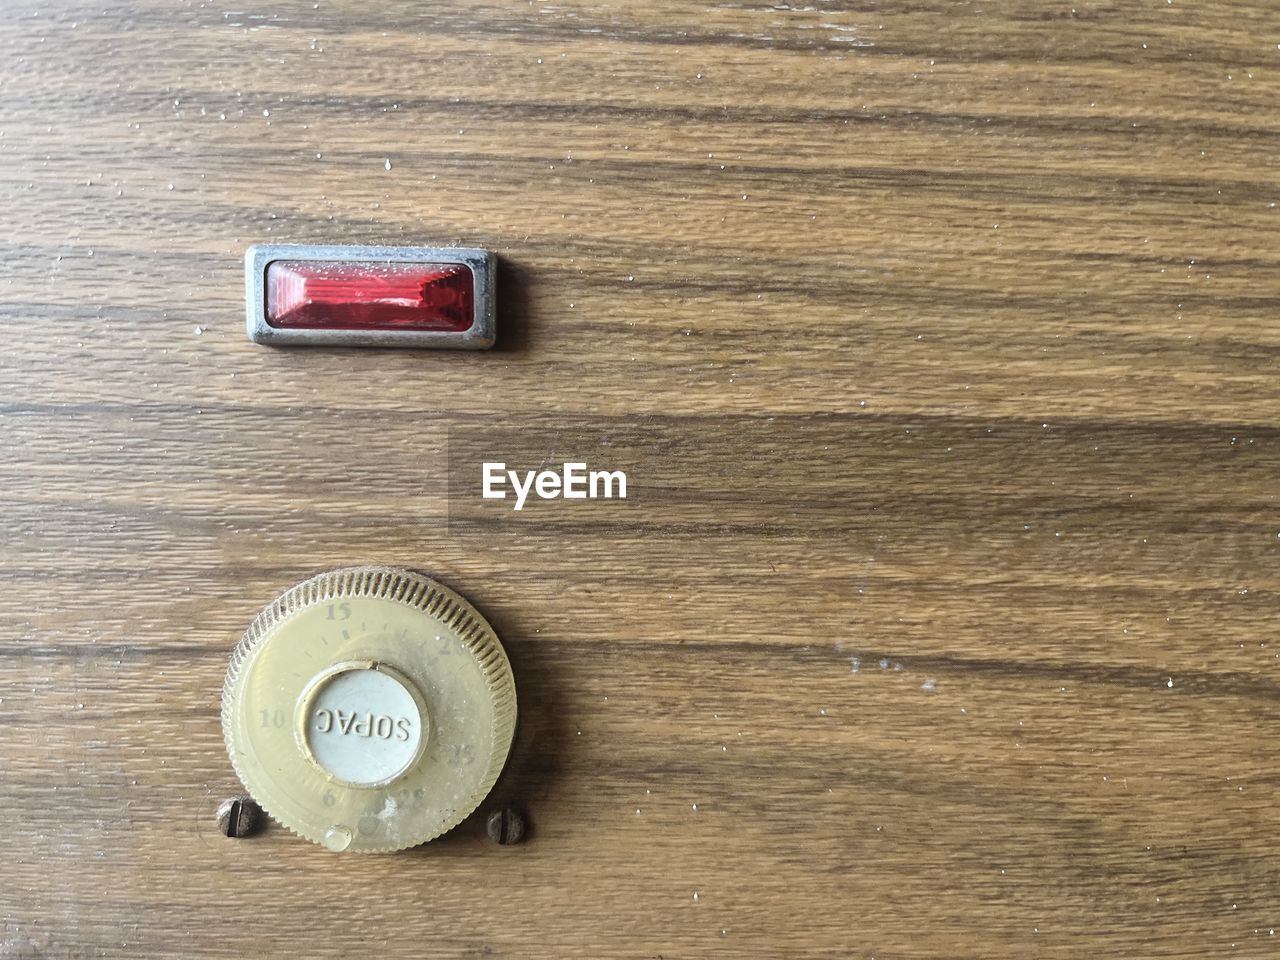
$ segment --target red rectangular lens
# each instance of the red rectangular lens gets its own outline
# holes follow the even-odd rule
[[[266,323],[275,328],[354,330],[385,330],[465,332],[474,321],[474,281],[471,269],[466,264],[284,260],[269,263],[266,269]]]

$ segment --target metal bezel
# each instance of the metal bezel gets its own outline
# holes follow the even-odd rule
[[[248,336],[253,342],[274,345],[315,345],[468,349],[477,350],[492,347],[496,338],[494,306],[494,256],[486,250],[475,248],[274,244],[256,244],[249,247],[245,254],[246,318]],[[390,331],[277,328],[266,323],[265,270],[270,263],[279,260],[366,262],[370,261],[459,263],[467,265],[473,274],[475,311],[472,327],[460,332],[411,330]]]

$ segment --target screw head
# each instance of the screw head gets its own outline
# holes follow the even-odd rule
[[[218,807],[217,820],[219,832],[225,836],[235,838],[247,837],[256,831],[261,821],[261,807],[249,797],[235,797],[226,800]]]
[[[525,831],[525,822],[523,816],[515,809],[507,807],[492,812],[487,818],[486,831],[491,840],[500,845],[516,844],[522,841]]]

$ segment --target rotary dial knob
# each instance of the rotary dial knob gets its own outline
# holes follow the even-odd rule
[[[280,824],[335,851],[383,852],[405,848],[437,837],[462,821],[488,794],[505,764],[517,722],[515,688],[509,662],[493,629],[460,595],[422,575],[386,567],[357,567],[322,574],[291,588],[259,613],[233,653],[223,692],[222,725],[232,764],[248,791]]]

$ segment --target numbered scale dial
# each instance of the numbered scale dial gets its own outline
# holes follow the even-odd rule
[[[491,790],[507,758],[517,718],[514,682],[506,654],[489,624],[458,594],[420,574],[382,566],[337,570],[309,579],[283,594],[258,615],[234,651],[223,692],[222,725],[232,763],[248,791],[280,824],[335,851],[383,852],[413,846],[443,834],[469,815]]]

